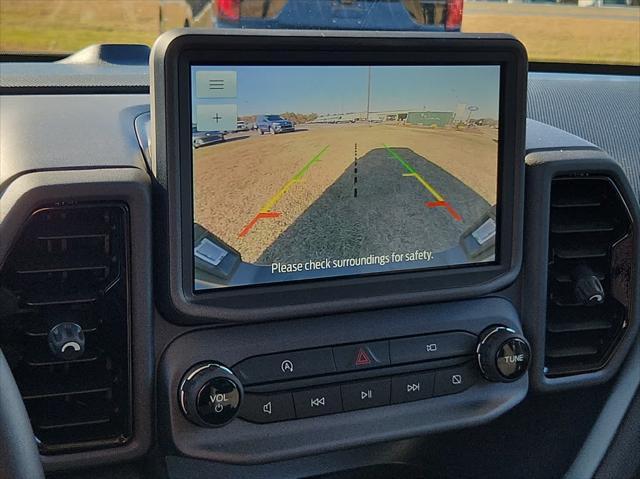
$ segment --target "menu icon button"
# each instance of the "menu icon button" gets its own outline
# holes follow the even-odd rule
[[[233,71],[198,70],[195,74],[196,97],[204,99],[211,98],[235,98],[237,95],[237,73]]]

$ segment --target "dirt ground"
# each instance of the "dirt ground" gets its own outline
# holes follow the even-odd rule
[[[517,37],[527,48],[530,61],[545,62],[563,62],[609,64],[640,64],[640,8],[615,6],[597,8],[560,4],[513,3],[465,1],[462,29],[465,33],[486,32],[498,32],[509,33]]]
[[[640,9],[636,7],[580,7],[573,5],[465,1],[462,32],[510,32],[526,44],[530,61],[551,61],[639,65],[640,61]],[[182,25],[186,17],[180,1],[167,1],[160,16],[160,0],[0,0],[0,51],[61,52],[75,51],[93,43],[144,43],[151,45],[160,32]],[[194,26],[211,27],[211,14],[206,14],[193,21]],[[273,0],[271,8],[280,9],[281,0]],[[258,2],[243,2],[250,6]]]
[[[262,136],[254,132],[231,134],[226,142],[196,149],[194,162],[195,220],[241,253],[244,261],[254,262],[350,168],[354,167],[354,159],[364,157],[372,150],[382,151],[385,160],[399,168],[398,174],[390,175],[389,180],[406,186],[408,179],[402,176],[402,167],[384,149],[386,145],[394,149],[409,149],[427,165],[427,161],[459,180],[489,205],[494,205],[496,197],[497,146],[497,129],[479,128],[461,131],[378,124],[371,126],[357,125],[299,125],[297,132]],[[432,178],[424,177],[437,194],[447,201],[447,183],[441,180],[439,185]],[[414,182],[425,202],[439,200],[434,195]],[[255,221],[256,216],[261,212],[270,212],[273,216]],[[447,215],[444,210],[437,214]]]

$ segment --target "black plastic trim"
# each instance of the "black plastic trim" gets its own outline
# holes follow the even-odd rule
[[[182,455],[214,461],[244,464],[264,463],[379,442],[416,436],[447,429],[471,426],[486,422],[509,410],[525,397],[528,387],[527,375],[512,383],[490,383],[481,379],[464,392],[420,401],[294,421],[259,425],[236,419],[222,428],[210,429],[197,427],[184,417],[178,403],[177,391],[185,371],[195,364],[208,361],[231,365],[251,356],[355,342],[366,342],[393,337],[409,336],[455,330],[462,330],[477,334],[490,325],[499,323],[521,332],[516,310],[509,301],[499,298],[483,298],[474,300],[336,315],[279,322],[192,330],[176,338],[163,353],[158,368],[158,439],[169,455],[176,452]]]
[[[125,386],[121,385],[125,392],[122,399],[127,403],[121,405],[122,417],[124,417],[122,430],[112,436],[100,438],[96,437],[85,441],[56,441],[50,444],[40,435],[39,449],[41,454],[46,455],[79,452],[87,450],[121,446],[129,442],[132,434],[132,390],[131,359],[130,355],[131,347],[131,297],[130,293],[131,285],[131,266],[130,248],[129,213],[127,205],[122,202],[101,201],[101,202],[92,201],[56,206],[51,206],[35,209],[25,224],[41,221],[41,217],[48,212],[82,210],[104,211],[106,209],[119,212],[122,220],[122,228],[120,232],[122,244],[117,246],[117,252],[122,256],[120,260],[125,274],[119,273],[105,289],[111,289],[118,281],[124,294],[126,317],[115,318],[123,323],[117,326],[119,332],[124,332],[126,336],[125,345],[121,352],[125,351],[122,368]],[[81,360],[90,361],[97,359],[97,354],[92,351],[87,351]],[[63,362],[58,359],[50,360],[46,357],[43,361],[35,361],[29,364],[52,364]],[[106,389],[110,389],[110,385],[104,388],[104,383],[94,389],[88,389],[81,391],[86,394]],[[23,399],[35,399],[39,397],[38,393],[30,395],[23,392]],[[56,396],[54,388],[40,397],[52,397]],[[73,392],[67,383],[65,393]],[[39,317],[46,320],[46,313],[41,312]],[[23,239],[23,235],[18,235],[15,239]],[[44,302],[43,305],[59,304]],[[55,313],[55,307],[48,310]],[[47,418],[40,417],[42,423]],[[19,377],[25,380],[24,373]],[[17,252],[9,253],[9,257]],[[92,378],[87,378],[90,384]]]
[[[153,47],[151,65],[152,94],[151,117],[155,126],[154,153],[158,183],[155,198],[158,206],[155,220],[159,234],[166,240],[157,242],[160,274],[156,276],[159,304],[168,319],[175,322],[194,324],[218,320],[243,321],[289,318],[478,296],[506,287],[515,280],[520,269],[523,193],[523,165],[521,161],[524,143],[526,92],[526,54],[521,44],[512,37],[503,35],[428,34],[353,32],[249,31],[221,30],[215,34],[177,30],[160,36]],[[352,277],[306,281],[289,284],[224,289],[193,294],[193,258],[191,246],[193,231],[191,205],[191,142],[180,141],[190,130],[189,104],[183,100],[189,96],[189,65],[193,62],[216,64],[497,64],[502,66],[499,199],[499,264],[414,272],[402,272],[359,278]],[[267,35],[269,42],[261,41]]]
[[[152,394],[154,387],[152,311],[151,266],[151,226],[149,212],[151,208],[150,179],[144,171],[133,168],[117,169],[77,170],[72,173],[61,171],[35,172],[21,175],[8,185],[1,195],[0,228],[2,237],[11,239],[0,243],[0,265],[4,264],[13,242],[17,240],[23,227],[33,211],[46,206],[74,204],[81,202],[115,201],[127,204],[129,209],[129,221],[131,260],[130,282],[131,292],[131,326],[132,350],[133,436],[126,446],[41,457],[46,471],[57,471],[129,461],[143,456],[151,446],[152,430]]]
[[[616,373],[637,337],[640,324],[640,250],[638,238],[640,238],[640,207],[621,168],[603,152],[591,149],[565,149],[559,148],[555,151],[536,151],[531,144],[532,153],[527,154],[526,183],[527,192],[526,205],[527,216],[525,225],[526,249],[523,294],[523,327],[530,340],[532,348],[532,360],[530,373],[532,388],[541,391],[550,391],[598,384],[608,381]],[[558,176],[568,177],[601,176],[610,178],[619,190],[632,218],[635,241],[633,258],[635,275],[633,286],[635,294],[629,312],[629,325],[606,366],[597,371],[561,377],[547,377],[544,373],[547,296],[547,268],[551,181]],[[572,135],[567,135],[567,145],[573,142]]]
[[[312,378],[307,378],[256,385],[246,386],[244,390],[248,393],[272,393],[296,389],[328,385],[339,383],[352,382],[366,380],[372,380],[411,373],[430,372],[464,364],[476,358],[472,355],[466,355],[423,362],[400,365],[388,366],[381,368],[350,372],[339,372],[329,375],[325,375]]]
[[[636,65],[610,64],[567,63],[553,62],[537,62],[533,61],[529,63],[529,72],[536,72],[565,73],[588,74],[617,75],[624,75],[635,76],[640,75],[640,66]]]
[[[621,371],[620,375],[617,380],[587,438],[566,475],[564,479],[580,479],[588,477],[597,477],[596,473],[605,459],[610,448],[630,406],[640,390],[640,343],[636,343]]]

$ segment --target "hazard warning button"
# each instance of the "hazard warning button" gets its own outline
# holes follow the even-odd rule
[[[390,364],[389,355],[389,346],[388,341],[377,341],[377,342],[354,344],[356,345],[337,346],[333,348],[334,357],[336,365],[337,371],[344,371],[370,368],[375,367],[386,366]]]

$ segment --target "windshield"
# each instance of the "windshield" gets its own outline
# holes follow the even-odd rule
[[[517,0],[495,1],[459,0],[84,0],[0,0],[0,53],[47,53],[66,54],[96,43],[140,43],[150,45],[161,32],[179,27],[216,28],[384,30],[512,33],[526,45],[531,62],[544,62],[631,65],[640,65],[640,0]]]

